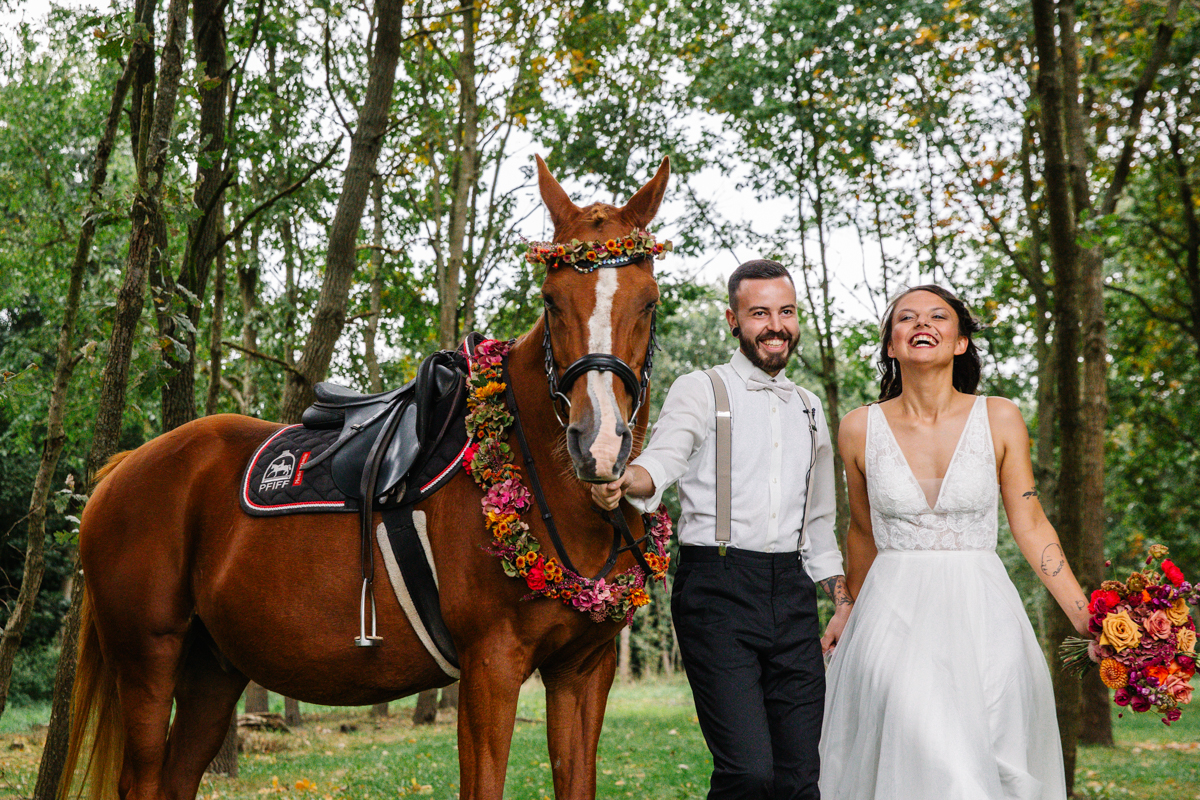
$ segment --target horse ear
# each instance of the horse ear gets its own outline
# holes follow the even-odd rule
[[[556,231],[562,228],[568,216],[578,214],[580,210],[570,199],[559,183],[551,174],[542,158],[535,154],[540,195],[549,213]]]
[[[654,177],[637,192],[621,210],[623,216],[628,219],[638,228],[644,228],[653,220],[657,213],[665,192],[670,173],[669,157],[664,157]]]

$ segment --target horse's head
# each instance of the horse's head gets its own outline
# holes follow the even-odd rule
[[[620,266],[594,266],[585,260],[575,268],[567,264],[548,269],[542,289],[547,347],[554,363],[547,368],[552,391],[560,392],[559,404],[569,406],[569,418],[565,420],[568,450],[577,476],[587,482],[606,482],[618,478],[624,471],[634,441],[630,425],[644,405],[654,313],[659,297],[650,255],[639,254],[629,262],[626,258],[609,259]],[[644,230],[657,213],[669,176],[669,162],[665,157],[654,177],[621,208],[598,202],[582,208],[575,206],[538,156],[539,187],[554,226],[554,242],[625,243],[633,232]]]

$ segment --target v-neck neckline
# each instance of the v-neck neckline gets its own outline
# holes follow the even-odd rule
[[[919,480],[912,469],[909,461],[892,429],[891,425],[881,407],[876,403],[878,414],[882,418],[884,427],[900,455],[909,477],[921,495],[928,510],[933,513],[939,507],[947,481],[956,462],[979,402],[984,396],[977,396],[969,412],[965,423],[960,433],[950,460],[941,481],[935,501],[931,506]]]

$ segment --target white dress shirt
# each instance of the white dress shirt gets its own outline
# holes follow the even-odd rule
[[[774,383],[778,381],[756,367],[739,349],[730,362],[716,368],[726,385],[732,409],[731,547],[769,553],[796,551],[804,518],[809,519],[805,539],[799,549],[807,574],[816,582],[845,572],[834,531],[836,509],[832,444],[819,399],[803,388],[816,414],[817,455],[810,479],[813,484],[809,509],[805,509],[806,476],[810,467],[812,435],[802,400],[793,393],[784,401],[774,390],[748,390],[747,379],[754,375],[758,382]],[[680,544],[715,546],[716,465],[715,400],[710,380],[701,370],[681,376],[671,386],[644,451],[631,463],[646,469],[655,484],[655,493],[649,497],[626,497],[632,505],[645,513],[656,509],[665,489],[678,480],[682,510],[678,526]]]

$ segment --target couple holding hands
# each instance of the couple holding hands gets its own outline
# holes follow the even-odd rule
[[[670,388],[648,444],[617,482],[592,487],[596,504],[613,509],[623,497],[642,511],[653,511],[667,486],[680,483],[679,562],[671,602],[679,646],[713,764],[709,798],[968,800],[1047,800],[1067,797],[1049,670],[1020,599],[996,552],[999,500],[1003,501],[1014,538],[1030,564],[1083,636],[1087,633],[1087,600],[1037,499],[1026,426],[1015,404],[1002,398],[975,396],[982,364],[971,337],[979,326],[961,300],[937,285],[912,288],[892,302],[881,321],[881,401],[848,413],[839,426],[838,443],[846,473],[851,511],[844,564],[833,530],[836,506],[832,443],[819,400],[783,375],[799,338],[796,293],[787,269],[775,262],[755,259],[738,267],[730,278],[727,323],[740,346],[728,364],[682,376]],[[814,582],[832,598],[836,609],[822,636],[819,629]],[[719,419],[732,430],[723,439]]]

